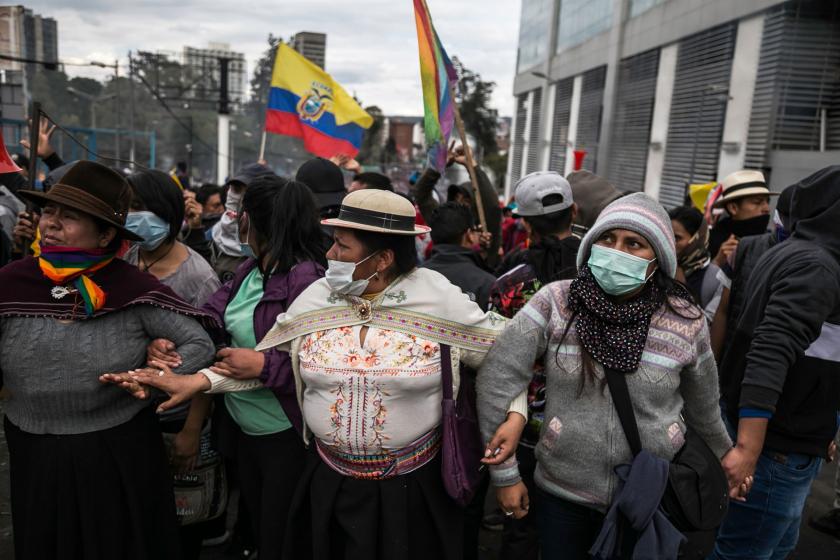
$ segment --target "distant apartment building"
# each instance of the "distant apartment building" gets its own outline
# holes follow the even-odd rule
[[[289,41],[289,45],[311,62],[325,70],[326,48],[326,34],[322,33],[305,31],[296,33]]]

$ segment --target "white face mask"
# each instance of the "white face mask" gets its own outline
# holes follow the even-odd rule
[[[369,284],[370,279],[377,275],[376,271],[366,279],[357,280],[353,280],[353,275],[357,266],[363,263],[378,253],[374,253],[357,263],[328,260],[328,268],[325,275],[328,284],[333,291],[342,295],[349,295],[358,296],[362,295]]]

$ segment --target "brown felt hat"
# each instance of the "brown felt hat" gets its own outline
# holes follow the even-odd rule
[[[19,196],[43,207],[47,202],[54,202],[83,212],[117,229],[121,237],[133,241],[143,241],[143,238],[125,228],[125,223],[131,200],[131,188],[125,179],[117,172],[101,164],[90,161],[79,161],[67,170],[61,179],[47,192],[28,190],[17,191]]]

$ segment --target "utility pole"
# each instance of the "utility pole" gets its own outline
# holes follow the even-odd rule
[[[220,74],[218,121],[217,162],[217,180],[218,184],[223,184],[230,173],[230,117],[228,87],[228,66],[231,59],[219,57]]]
[[[129,117],[130,139],[130,146],[129,157],[131,170],[134,170],[135,152],[135,93],[133,60],[131,50],[128,54],[129,68],[130,107]]]
[[[115,155],[117,159],[121,159],[120,140],[120,100],[119,71],[119,61],[117,58],[114,62],[114,72],[115,102]]]

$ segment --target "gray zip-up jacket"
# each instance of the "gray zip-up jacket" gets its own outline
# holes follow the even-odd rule
[[[538,464],[535,475],[537,485],[550,494],[603,511],[610,503],[617,484],[614,468],[633,459],[608,388],[602,387],[603,369],[596,363],[597,384],[586,382],[582,394],[578,393],[582,375],[579,343],[573,326],[562,341],[572,311],[566,305],[570,280],[550,284],[541,289],[508,324],[486,357],[477,379],[478,412],[483,437],[488,440],[505,417],[510,396],[520,392],[530,383],[534,359],[544,355],[546,382],[545,414],[539,442],[535,449]],[[665,306],[653,315],[640,367],[626,378],[644,449],[669,461],[683,445],[688,422],[718,456],[722,457],[732,446],[720,416],[717,372],[704,316],[696,309],[680,309],[681,303],[673,302],[684,317]],[[498,486],[513,485],[521,479],[513,457],[501,466],[491,468],[492,481]]]

